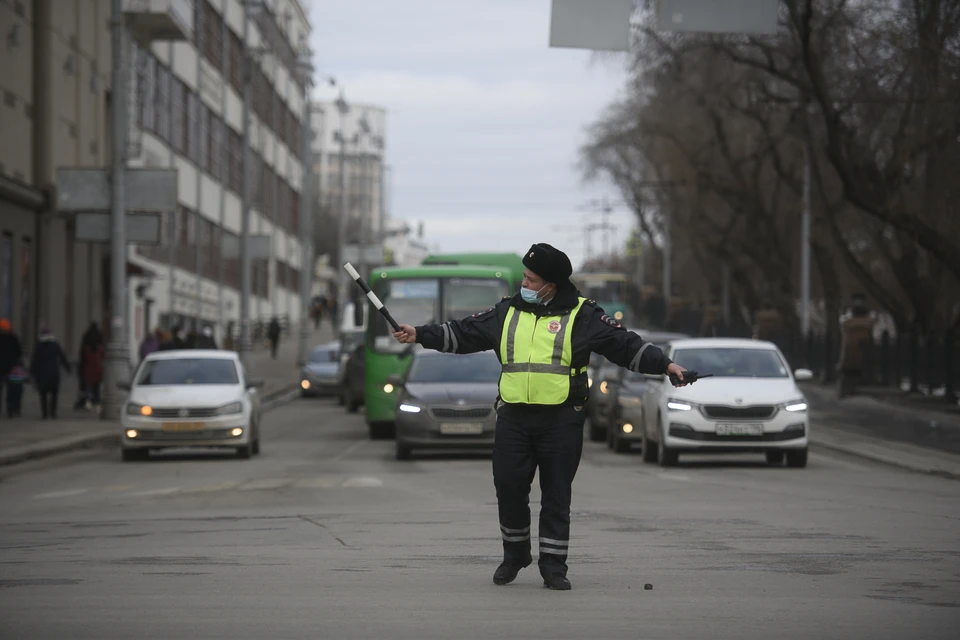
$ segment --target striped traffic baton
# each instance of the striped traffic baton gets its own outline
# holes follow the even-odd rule
[[[373,304],[381,314],[393,328],[397,332],[401,331],[399,324],[394,319],[377,296],[369,287],[356,270],[348,261],[343,266],[350,276],[365,293],[367,297]]]

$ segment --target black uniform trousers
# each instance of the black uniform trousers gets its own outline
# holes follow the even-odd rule
[[[502,404],[499,408],[492,459],[505,561],[522,565],[531,560],[531,520],[529,497],[532,482],[538,467],[541,492],[541,509],[539,521],[539,569],[544,577],[557,573],[566,575],[569,540],[571,488],[582,454],[585,409],[571,406],[539,406]]]

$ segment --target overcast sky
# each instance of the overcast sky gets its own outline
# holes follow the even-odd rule
[[[437,0],[311,0],[312,41],[318,73],[334,75],[345,89],[347,99],[383,105],[387,110],[387,161],[392,169],[391,216],[413,222],[424,221],[426,242],[445,251],[478,250],[524,252],[533,242],[548,242],[566,251],[577,268],[584,257],[585,239],[580,226],[587,221],[599,222],[599,215],[577,209],[604,195],[616,199],[615,189],[603,184],[584,185],[576,166],[585,128],[622,89],[625,79],[622,62],[592,63],[589,51],[549,48],[550,0],[487,0],[480,2]],[[633,224],[629,212],[617,211],[611,217],[622,241]],[[331,99],[333,90],[322,88],[316,94],[319,99]],[[602,236],[594,233],[594,252],[601,248]]]

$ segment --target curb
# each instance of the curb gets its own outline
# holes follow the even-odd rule
[[[914,472],[937,476],[960,481],[960,457],[904,443],[851,434],[844,432],[840,438],[836,439],[830,437],[824,438],[822,431],[829,429],[821,426],[811,434],[810,443],[813,447],[841,453]]]
[[[117,428],[79,436],[68,436],[36,445],[28,445],[16,448],[11,452],[0,452],[0,467],[10,466],[30,460],[43,458],[84,448],[105,447],[118,447],[120,442],[119,425]],[[294,399],[299,393],[299,386],[292,383],[267,394],[261,401],[261,411],[269,411]]]
[[[26,446],[18,448],[11,452],[0,453],[0,466],[8,466],[34,459],[42,458],[79,449],[110,446],[118,446],[120,441],[119,430],[111,430],[93,434],[78,436],[69,436],[37,446]]]

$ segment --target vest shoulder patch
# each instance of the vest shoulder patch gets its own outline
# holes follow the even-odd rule
[[[622,328],[622,325],[615,319],[608,315],[605,314],[601,316],[601,321],[605,323],[614,328]]]

